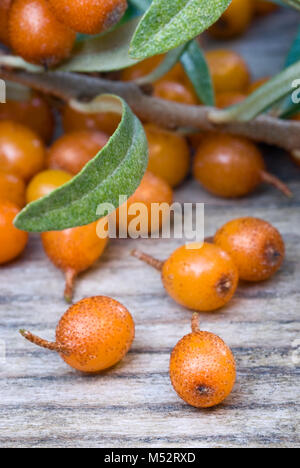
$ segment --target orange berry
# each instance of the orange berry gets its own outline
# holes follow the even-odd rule
[[[20,101],[9,100],[4,104],[0,104],[0,121],[5,120],[11,120],[27,126],[37,133],[46,143],[49,143],[52,138],[54,130],[54,117],[51,109],[46,100],[41,96],[36,93],[32,93],[28,99]]]
[[[70,29],[56,19],[49,6],[48,1],[44,0],[14,0],[13,4],[10,11],[9,21],[10,43],[13,50],[27,61],[48,67],[55,66],[70,55],[76,36],[75,32]]]
[[[19,331],[26,339],[39,346],[58,352],[63,360],[70,366],[79,371],[87,373],[98,373],[112,367],[123,359],[129,350],[134,339],[135,331],[135,325],[132,317],[130,313],[122,304],[111,298],[102,296],[97,296],[84,299],[69,308],[69,310],[64,314],[59,323],[56,330],[56,341],[52,343],[42,339],[24,330]]]
[[[98,154],[101,149],[105,146],[109,139],[107,135],[103,133],[94,131],[82,130],[83,131],[74,132],[64,135],[55,142],[49,150],[48,155],[48,167],[55,169],[61,169],[73,174],[79,173],[88,162]]]
[[[111,28],[118,23],[124,14],[127,8],[127,0],[48,0],[58,20],[65,24],[75,31],[86,34],[97,34]]]
[[[220,108],[221,109],[227,108],[238,104],[247,98],[247,95],[240,92],[222,92],[224,93],[219,93],[216,97],[216,107]]]
[[[9,18],[9,11],[13,0],[1,0],[0,5],[0,41],[7,45],[9,45],[9,30],[8,26]]]
[[[214,239],[214,243],[230,254],[238,269],[241,280],[254,282],[267,280],[276,273],[282,265],[285,254],[285,247],[284,242],[279,232],[269,223],[260,219],[248,217],[233,220],[223,226],[216,234]]]
[[[102,131],[110,136],[114,133],[118,126],[120,122],[121,118],[120,114],[109,112],[102,113],[96,114],[89,114],[78,112],[68,105],[67,104],[64,108],[62,116],[63,125],[65,132],[70,132],[84,130],[89,130]]]
[[[26,195],[26,200],[28,204],[39,199],[49,194],[54,190],[63,185],[72,179],[72,175],[64,171],[58,170],[46,170],[36,175],[31,181],[27,188]]]
[[[167,212],[163,211],[159,214],[157,219],[151,219],[153,215],[153,204],[160,204],[171,205],[173,200],[173,192],[169,185],[161,178],[147,171],[144,176],[139,187],[133,195],[127,200],[127,209],[121,206],[116,211],[116,222],[118,230],[124,232],[133,224],[136,229],[140,231],[140,235],[159,231],[162,226]],[[135,204],[143,204],[145,208],[145,211],[137,210],[136,214],[131,214]]]
[[[251,94],[254,92],[269,81],[270,79],[270,77],[263,77],[251,83],[249,87],[248,86],[247,94]]]
[[[15,218],[20,211],[19,207],[13,203],[9,201],[5,200],[0,200],[0,264],[4,264],[13,260],[21,254],[25,248],[28,240],[28,233],[21,231],[14,227],[13,222]]]
[[[170,376],[172,384],[179,397],[192,406],[199,408],[208,408],[218,405],[228,397],[232,391],[236,380],[236,366],[234,357],[230,349],[221,338],[212,333],[201,331],[198,326],[198,314],[194,315],[192,325],[192,333],[185,336],[177,343],[172,353],[170,361]]]
[[[233,51],[220,49],[211,51],[206,54],[208,64],[212,77],[216,93],[227,92],[229,91],[244,92],[248,86],[250,81],[250,75],[248,67],[244,60],[240,55]]]
[[[144,128],[146,133],[149,149],[149,159],[148,170],[163,179],[172,187],[179,185],[186,177],[188,173],[190,164],[190,155],[188,146],[185,138],[173,132],[164,130],[153,124],[146,124]]]
[[[229,255],[220,248],[212,244],[204,243],[202,247],[198,247],[194,245],[183,246],[179,248],[164,262],[160,262],[138,251],[134,251],[133,255],[158,269],[162,271],[162,278],[163,284],[168,294],[179,304],[189,309],[198,311],[207,312],[213,311],[219,309],[227,304],[233,296],[237,288],[238,282],[238,271],[233,261]]]
[[[178,81],[162,79],[153,85],[154,90],[153,94],[155,97],[188,105],[199,105],[199,100],[195,92],[192,87]]]
[[[200,183],[210,192],[218,196],[228,198],[242,197],[252,192],[263,182],[272,184],[286,195],[291,197],[291,193],[287,186],[274,176],[266,172],[265,164],[261,153],[255,144],[245,138],[233,136],[225,134],[214,134],[206,137],[198,148],[194,163],[194,177]]]
[[[153,71],[161,64],[164,59],[165,55],[156,55],[138,63],[128,68],[124,69],[121,73],[121,77],[122,81],[134,81],[138,79],[148,75]]]
[[[26,191],[24,180],[15,175],[7,173],[0,171],[0,199],[7,200],[17,205],[21,208],[25,205],[25,189]]]
[[[247,30],[251,23],[254,16],[254,9],[253,0],[232,0],[231,4],[222,16],[209,30],[210,34],[215,37],[219,39],[229,39],[238,36],[242,34]]]
[[[96,262],[102,254],[107,244],[108,239],[98,237],[97,232],[97,221],[88,225],[69,229],[61,231],[44,232],[41,236],[44,249],[47,255],[55,266],[60,269],[65,273],[66,280],[65,295],[65,299],[70,302],[73,296],[74,282],[78,274],[86,270]]]
[[[37,135],[30,129],[18,123],[10,121],[2,121],[0,124],[0,170],[6,172],[13,173],[27,181],[35,174],[43,169],[45,162],[45,147],[38,135]]]
[[[258,15],[266,15],[274,12],[278,10],[279,6],[274,3],[270,2],[272,1],[260,0],[254,0],[254,5],[255,13]]]

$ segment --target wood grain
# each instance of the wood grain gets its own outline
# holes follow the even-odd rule
[[[262,217],[272,222],[283,233],[287,246],[287,258],[282,271],[269,282],[252,286],[241,284],[237,295],[229,306],[217,313],[201,315],[201,328],[218,334],[232,347],[238,366],[238,379],[233,393],[221,407],[203,411],[188,407],[174,393],[168,377],[168,362],[171,349],[184,334],[189,332],[190,312],[173,303],[165,294],[158,273],[129,256],[131,249],[137,247],[163,259],[181,243],[175,240],[112,241],[104,256],[92,270],[79,278],[75,300],[98,294],[110,295],[124,303],[131,311],[137,324],[136,339],[133,348],[121,364],[100,376],[87,377],[74,372],[64,364],[56,354],[34,348],[17,334],[19,328],[26,327],[46,338],[53,339],[56,323],[66,308],[62,298],[63,283],[61,274],[46,259],[37,236],[32,236],[28,248],[20,260],[1,269],[0,298],[1,329],[0,337],[6,344],[6,363],[0,364],[0,447],[299,447],[299,384],[300,332],[299,315],[300,293],[299,285],[300,267],[300,171],[281,151],[270,149],[266,154],[270,168],[288,182],[295,194],[294,200],[287,200],[272,188],[263,187],[251,197],[237,202],[220,200],[205,193],[195,182],[188,181],[176,192],[176,199],[185,202],[206,202],[205,230],[209,236],[223,223],[234,217],[249,215]],[[270,75],[279,69],[297,26],[296,12],[286,12],[258,22],[244,39],[229,44],[243,52],[251,65],[255,76]]]

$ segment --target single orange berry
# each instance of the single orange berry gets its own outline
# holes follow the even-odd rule
[[[11,120],[24,125],[30,128],[42,138],[46,143],[50,142],[53,136],[55,122],[51,107],[44,98],[36,93],[31,93],[28,99],[20,100],[22,101],[9,100],[4,104],[0,104],[0,121],[5,120]]]
[[[47,0],[14,0],[10,11],[9,20],[9,34],[10,44],[15,53],[19,55],[29,62],[49,67],[56,65],[69,56],[73,47],[76,35],[74,31],[58,21],[52,12]]]
[[[172,80],[162,79],[153,85],[153,95],[159,98],[184,104],[189,105],[199,105],[199,100],[192,86],[193,85],[188,86],[184,83]]]
[[[153,124],[146,124],[144,127],[148,141],[149,151],[149,159],[148,170],[155,175],[160,177],[166,181],[171,187],[175,187],[184,181],[189,171],[190,163],[190,155],[188,146],[185,138],[174,132],[171,132],[160,128]]]
[[[54,190],[68,182],[72,179],[72,175],[64,171],[58,170],[46,170],[36,175],[31,181],[27,188],[26,195],[26,200],[28,204],[39,199],[49,194]]]
[[[220,49],[207,52],[206,56],[216,93],[227,92],[229,91],[244,92],[249,85],[250,79],[250,75],[248,67],[244,60],[240,55],[233,51]]]
[[[123,359],[131,347],[135,334],[135,325],[132,317],[130,313],[122,304],[111,298],[102,296],[98,296],[84,299],[69,308],[69,310],[64,314],[59,323],[56,330],[56,342],[49,342],[38,337],[25,330],[20,330],[20,333],[28,340],[36,345],[59,353],[61,357],[68,365],[77,370],[86,373],[98,373],[112,367]]]
[[[13,0],[1,0],[0,5],[0,42],[4,43],[5,45],[9,45],[9,29],[8,25],[9,21],[9,13]]]
[[[227,304],[233,296],[237,288],[238,282],[238,270],[228,253],[216,246],[205,242],[201,247],[194,244],[180,247],[171,255],[167,261],[161,262],[141,252],[135,250],[132,254],[136,257],[161,271],[163,284],[169,295],[179,304],[189,309],[198,311],[207,312],[213,311],[219,309]]]
[[[102,113],[96,114],[88,114],[76,111],[68,105],[66,105],[63,110],[62,116],[63,126],[65,132],[70,132],[84,130],[91,130],[104,132],[110,136],[114,133],[118,126],[120,122],[121,118],[120,114],[109,112]]]
[[[283,262],[285,254],[285,247],[283,239],[277,229],[264,220],[249,217],[236,219],[229,222],[219,229],[214,238],[214,243],[230,254],[238,269],[241,280],[254,282],[267,280],[277,272],[281,266]]]
[[[165,55],[156,55],[125,69],[121,73],[121,77],[122,81],[134,81],[138,79],[148,75],[153,71],[161,64],[164,59]]]
[[[99,153],[100,150],[105,146],[108,141],[109,137],[105,134],[101,132],[83,130],[81,131],[69,133],[64,135],[56,141],[48,151],[48,167],[55,169],[61,169],[72,174],[76,174],[81,171],[86,164]]]
[[[44,232],[41,236],[44,249],[47,255],[55,266],[63,271],[66,277],[65,298],[67,302],[71,302],[73,295],[74,283],[78,274],[86,270],[96,262],[102,254],[107,244],[108,239],[98,237],[97,232],[97,222],[84,226],[69,229],[61,231]]]
[[[231,4],[219,20],[209,29],[209,33],[213,36],[219,39],[229,39],[238,36],[242,34],[247,30],[251,23],[253,19],[254,15],[254,9],[253,0],[232,0]]]
[[[248,139],[224,134],[213,134],[205,138],[198,148],[194,163],[194,177],[205,189],[214,194],[221,197],[230,198],[241,197],[251,193],[263,182],[268,183],[273,185],[287,196],[293,196],[288,187],[276,177],[266,172],[265,164],[261,153],[257,146]]]
[[[248,88],[247,93],[248,94],[250,95],[251,94],[254,92],[269,81],[270,79],[270,77],[265,77],[261,78],[252,82]]]
[[[230,107],[238,104],[245,100],[247,97],[247,95],[240,92],[237,92],[233,91],[231,92],[225,92],[217,94],[216,99],[216,107],[222,109]]]
[[[147,171],[144,176],[139,187],[133,195],[128,200],[126,205],[119,207],[116,211],[116,222],[119,233],[127,233],[128,228],[132,227],[136,231],[138,231],[141,236],[151,232],[155,233],[159,231],[164,223],[165,219],[169,217],[169,208],[173,200],[173,192],[170,186],[161,178]],[[163,209],[159,212],[157,217],[154,216],[154,208],[155,204],[163,204]]]
[[[42,170],[45,164],[45,147],[39,136],[30,129],[18,123],[10,121],[2,121],[0,124],[0,170],[10,173],[13,173],[27,181],[38,172]]]
[[[26,188],[23,179],[13,174],[11,174],[0,171],[0,199],[7,200],[15,204],[21,208],[25,205],[25,192]]]
[[[266,15],[274,12],[278,10],[279,6],[274,3],[270,2],[272,1],[260,0],[254,0],[254,5],[255,13],[258,15]]]
[[[18,230],[13,224],[14,219],[18,215],[20,211],[19,207],[15,204],[9,201],[5,200],[0,200],[0,264],[4,264],[13,260],[19,256],[25,248],[28,240],[28,233]]]
[[[194,314],[192,321],[192,333],[185,336],[179,341],[172,352],[170,362],[170,376],[173,387],[180,398],[190,405],[199,408],[207,408],[215,406],[221,403],[229,396],[233,389],[236,379],[236,366],[234,357],[230,349],[221,338],[211,332],[200,331],[198,324],[198,314]]]
[[[86,34],[97,34],[111,28],[118,23],[124,14],[127,8],[127,0],[48,0],[58,20],[65,24],[75,31]]]

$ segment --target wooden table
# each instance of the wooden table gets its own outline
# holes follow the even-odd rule
[[[188,202],[206,202],[206,235],[213,234],[217,227],[231,218],[247,215],[259,216],[271,221],[283,233],[287,246],[287,258],[283,270],[271,281],[256,285],[241,285],[237,295],[229,306],[217,313],[201,314],[202,329],[217,333],[232,347],[238,364],[238,378],[234,391],[224,404],[216,408],[202,411],[189,407],[177,397],[171,386],[168,375],[168,362],[171,349],[182,336],[189,332],[190,312],[178,306],[165,295],[158,273],[129,256],[132,248],[137,246],[163,259],[181,243],[173,240],[112,241],[102,260],[78,281],[76,300],[91,295],[104,294],[118,299],[130,309],[136,321],[136,340],[130,353],[118,366],[102,375],[89,377],[75,373],[63,363],[57,355],[34,347],[18,335],[18,328],[26,327],[48,339],[53,338],[56,323],[66,308],[62,298],[63,281],[61,274],[45,258],[38,237],[32,237],[25,255],[18,261],[1,269],[0,297],[1,337],[6,346],[6,362],[0,366],[0,445],[6,447],[274,447],[299,446],[299,372],[300,352],[299,316],[300,294],[299,286],[300,268],[300,201],[299,170],[279,151],[271,149],[268,153],[268,162],[272,171],[280,175],[293,189],[295,196],[290,202],[272,188],[264,187],[251,197],[238,201],[226,201],[211,197],[190,180],[176,192],[176,200]],[[244,39],[229,44],[244,53],[256,76],[271,74],[279,70],[297,27],[297,14],[291,11],[257,23]]]

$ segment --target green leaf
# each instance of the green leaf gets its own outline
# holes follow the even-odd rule
[[[150,5],[152,1],[153,0],[130,0],[130,3],[137,8],[142,11],[146,11]]]
[[[132,41],[130,49],[130,54],[133,58],[140,59],[144,59],[154,55],[164,53],[189,41],[204,31],[217,21],[230,4],[231,0],[153,0],[152,4],[143,17],[137,29]]]
[[[194,40],[188,45],[187,49],[181,58],[181,62],[189,78],[192,83],[197,94],[200,99],[205,105],[214,106],[215,104],[215,97],[213,84],[209,68],[204,55],[196,40]]]
[[[11,68],[23,70],[27,71],[31,73],[41,73],[45,71],[43,67],[35,65],[32,64],[27,62],[22,58],[17,56],[11,55],[0,55],[0,66],[11,67]]]
[[[293,89],[292,85],[295,80],[299,79],[300,73],[300,61],[286,69],[262,86],[241,103],[231,108],[224,110],[212,111],[209,115],[210,120],[216,123],[223,123],[235,120],[236,121],[249,121],[267,109],[273,104],[277,102],[282,98],[290,94]]]
[[[70,104],[78,110],[88,112],[113,111],[123,112],[122,120],[118,128],[107,144],[94,159],[89,162],[82,171],[69,182],[45,197],[28,205],[18,216],[15,221],[15,226],[20,229],[31,232],[38,232],[58,230],[89,224],[99,219],[97,212],[98,206],[103,203],[111,203],[116,209],[119,205],[119,195],[130,196],[135,192],[146,170],[148,162],[147,142],[143,127],[138,118],[134,115],[125,101],[114,95],[101,95],[89,104],[83,104],[75,102]]]
[[[58,67],[57,70],[75,72],[105,72],[123,69],[132,66],[139,61],[129,57],[129,48],[131,40],[140,18],[140,17],[132,20],[108,33],[92,37],[77,42],[72,52],[70,59]]]

